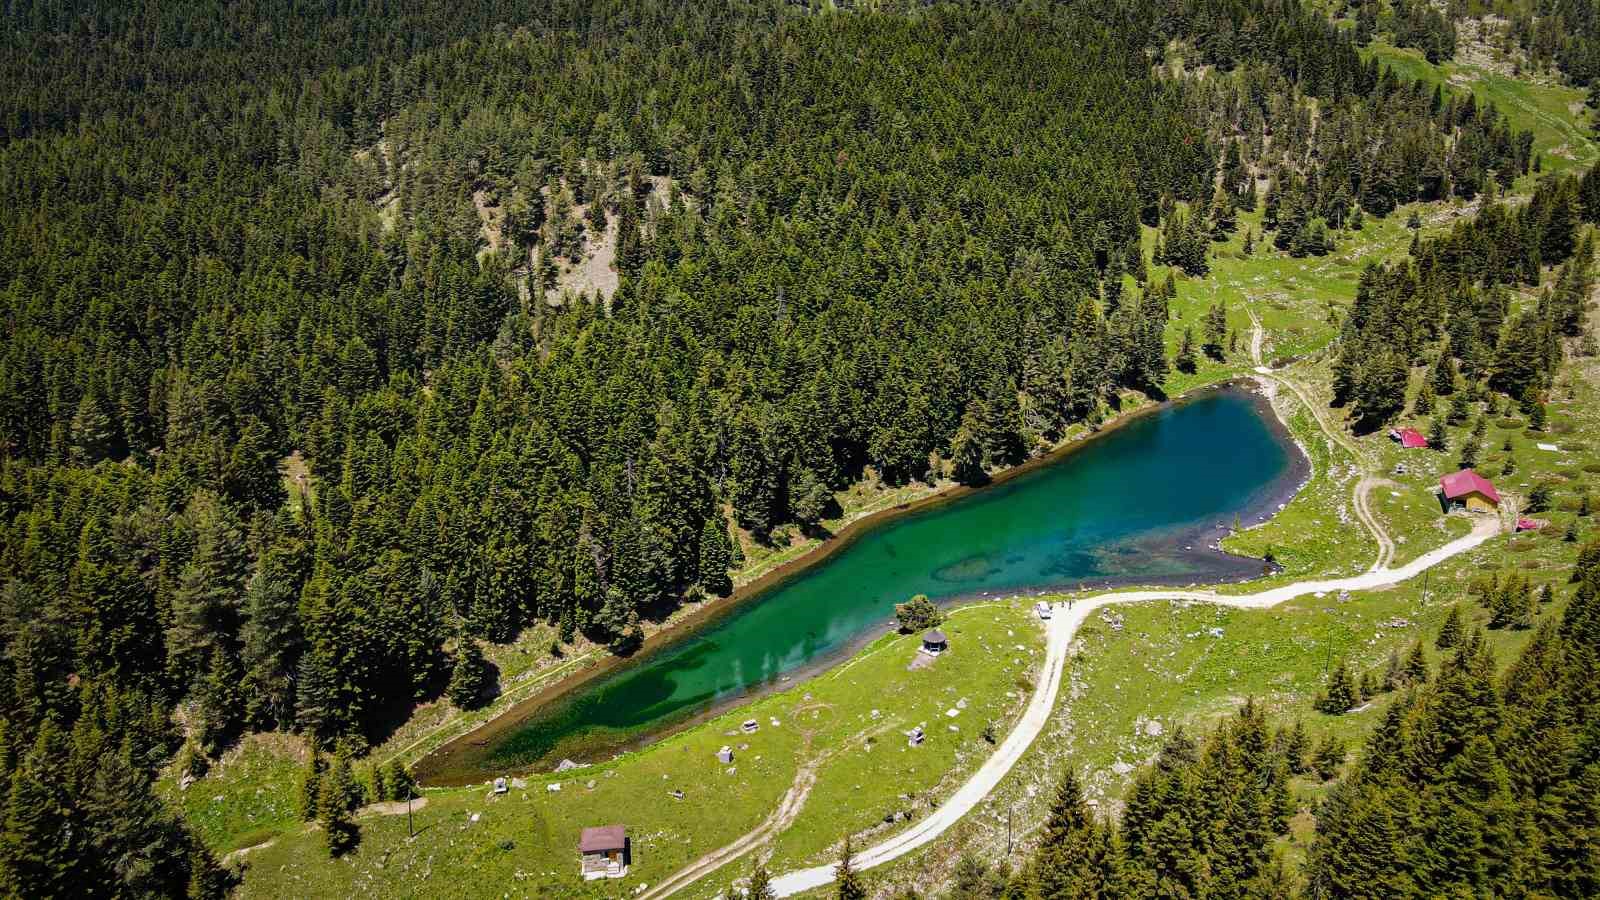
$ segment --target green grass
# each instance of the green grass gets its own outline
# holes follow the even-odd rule
[[[1581,111],[1585,96],[1582,90],[1554,83],[1521,79],[1478,65],[1456,61],[1434,65],[1427,62],[1418,51],[1375,43],[1366,51],[1398,74],[1433,85],[1448,85],[1459,90],[1470,90],[1479,101],[1494,104],[1517,130],[1533,131],[1535,149],[1545,156],[1542,167],[1545,172],[1561,172],[1577,166],[1592,164],[1600,154],[1590,137],[1589,124]]]
[[[884,636],[845,664],[617,760],[559,775],[534,777],[495,800],[484,786],[426,791],[428,805],[415,814],[419,835],[408,840],[404,816],[365,816],[361,848],[344,859],[329,863],[317,832],[295,824],[271,845],[252,852],[240,896],[351,896],[378,891],[384,896],[488,896],[600,897],[655,881],[756,827],[778,804],[802,764],[822,758],[809,801],[775,848],[783,865],[821,860],[846,829],[863,832],[897,810],[919,818],[993,750],[980,734],[992,720],[1002,735],[1024,703],[1042,653],[1043,632],[1029,616],[1029,601],[984,603],[954,611],[946,625],[953,649],[928,668],[907,671],[920,646],[916,636]],[[582,883],[576,875],[575,841],[583,825],[627,823],[634,846],[634,866],[627,881]],[[929,738],[922,747],[908,750],[902,731],[925,722]],[[717,764],[714,753],[723,743],[736,748],[732,769]],[[748,717],[761,722],[760,732],[746,736],[737,726]],[[729,871],[709,881],[707,890],[724,885]],[[954,719],[944,714],[966,701]],[[902,824],[878,826],[883,835]]]
[[[873,842],[906,825],[892,814],[920,815],[962,781],[991,749],[978,735],[991,719],[1003,735],[1025,699],[1042,641],[1023,604],[999,600],[955,613],[956,651],[927,670],[907,672],[915,640],[885,637],[836,668],[617,760],[562,776],[558,794],[537,777],[496,801],[482,788],[431,790],[411,841],[402,815],[364,818],[362,848],[338,863],[326,860],[318,835],[294,821],[293,795],[301,764],[292,747],[253,740],[187,792],[163,787],[212,847],[227,851],[278,834],[275,844],[251,853],[242,896],[619,896],[753,829],[775,808],[803,762],[827,755],[803,812],[770,848],[776,870],[823,861],[845,830]],[[1540,581],[1556,581],[1576,549],[1560,537],[1576,521],[1583,540],[1600,535],[1595,519],[1576,517],[1577,500],[1600,487],[1600,370],[1588,360],[1559,386],[1546,435],[1491,425],[1479,466],[1516,502],[1541,480],[1558,484],[1549,529],[1540,534],[1498,539],[1431,572],[1427,598],[1420,580],[1389,590],[1298,600],[1264,612],[1162,602],[1115,608],[1085,624],[1054,721],[996,794],[926,853],[914,854],[873,876],[938,888],[954,854],[965,848],[994,861],[1004,855],[1008,818],[1024,842],[1063,767],[1076,769],[1105,809],[1115,808],[1134,767],[1148,760],[1175,726],[1203,730],[1252,695],[1283,719],[1304,718],[1314,736],[1334,732],[1356,745],[1377,720],[1389,697],[1358,713],[1331,718],[1310,710],[1328,660],[1348,657],[1359,669],[1381,668],[1388,654],[1432,633],[1475,572],[1516,566]],[[1266,247],[1244,256],[1243,233],[1260,230],[1260,212],[1241,214],[1239,232],[1216,250],[1209,278],[1179,278],[1167,343],[1175,349],[1185,325],[1200,333],[1205,309],[1222,300],[1240,340],[1232,352],[1168,383],[1172,396],[1249,371],[1249,305],[1264,322],[1267,360],[1301,360],[1284,372],[1318,397],[1327,397],[1327,349],[1365,264],[1402,257],[1411,238],[1404,210],[1340,236],[1338,251],[1324,258],[1295,259]],[[1290,430],[1312,458],[1314,478],[1279,515],[1229,538],[1225,547],[1258,555],[1270,546],[1286,573],[1247,586],[1365,569],[1376,547],[1349,510],[1353,462],[1295,401],[1280,399]],[[1478,66],[1431,66],[1413,52],[1378,46],[1372,52],[1407,75],[1465,86],[1506,113],[1517,128],[1533,128],[1546,173],[1593,161],[1598,153],[1570,107],[1582,94],[1557,85],[1519,81]],[[1431,493],[1440,472],[1453,470],[1465,425],[1453,429],[1450,454],[1398,450],[1381,433],[1360,438],[1362,451],[1385,474],[1403,460],[1409,471],[1372,495],[1373,507],[1399,541],[1397,564],[1466,531],[1466,519],[1441,516]],[[625,882],[578,883],[573,848],[580,826],[624,820],[636,842],[635,869]],[[435,703],[378,752],[410,759],[476,721]],[[556,674],[546,633],[494,651],[506,684],[515,690]],[[928,495],[935,487],[918,484],[891,490],[865,484],[840,496],[843,516],[825,524],[835,530],[854,517]],[[774,547],[746,544],[742,584],[816,546],[815,539],[797,537]],[[1417,206],[1429,233],[1470,212],[1459,204]],[[747,859],[725,868],[683,895],[707,898],[748,869]],[[1491,633],[1504,663],[1530,634],[1508,631]],[[930,727],[927,746],[908,751],[900,732],[921,721]],[[733,774],[716,765],[711,754],[724,742],[739,748]],[[757,735],[739,735],[735,724],[749,717],[764,723]],[[1323,788],[1298,781],[1302,804],[1314,802]],[[1517,472],[1501,477],[1508,436]],[[969,704],[954,721],[942,714],[964,697]],[[1558,443],[1565,453],[1534,450],[1537,441]]]
[[[273,733],[249,735],[219,761],[207,776],[182,790],[174,778],[163,779],[157,787],[160,795],[179,810],[198,835],[210,848],[221,853],[257,844],[298,823],[297,796],[305,762],[304,742],[297,736]]]

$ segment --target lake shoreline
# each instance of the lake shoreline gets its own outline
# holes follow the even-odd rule
[[[1242,376],[1197,388],[1167,401],[1148,403],[1117,414],[1101,426],[1030,460],[997,472],[981,486],[947,485],[928,495],[867,514],[845,524],[817,546],[736,589],[727,597],[701,606],[647,638],[638,651],[627,657],[611,656],[548,685],[428,753],[414,768],[420,783],[435,787],[465,786],[491,776],[473,763],[482,762],[482,750],[518,729],[547,705],[621,668],[636,665],[711,626],[788,581],[826,561],[853,545],[859,538],[892,521],[943,506],[1062,462],[1101,438],[1147,416],[1221,392],[1246,392],[1269,431],[1291,452],[1288,472],[1268,484],[1244,512],[1250,525],[1269,519],[1307,482],[1310,462],[1270,400],[1270,387],[1256,376]],[[1191,545],[1168,554],[1198,564],[1200,570],[1167,577],[1136,576],[1080,581],[1077,590],[1127,586],[1172,586],[1242,582],[1271,573],[1262,560],[1226,553],[1218,544],[1232,529],[1227,523],[1194,527],[1168,535],[1165,542]],[[775,690],[785,688],[827,670],[890,630],[871,629],[825,657],[628,743],[625,751],[634,751]],[[945,606],[1031,595],[1071,593],[1076,589],[1063,585],[1041,585],[1003,592],[956,595],[940,599]],[[531,765],[500,766],[507,772],[533,772]]]

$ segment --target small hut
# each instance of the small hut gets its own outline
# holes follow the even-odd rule
[[[922,651],[931,655],[938,655],[948,650],[948,641],[946,635],[940,630],[936,628],[928,631],[923,635],[922,644]]]
[[[581,858],[580,871],[585,880],[626,877],[631,858],[629,842],[624,825],[612,825],[610,826],[583,828],[580,838],[579,849]]]
[[[1398,442],[1403,449],[1424,449],[1430,446],[1426,436],[1416,429],[1408,427],[1390,430],[1390,438]]]
[[[1471,469],[1464,469],[1455,473],[1443,476],[1440,480],[1443,495],[1448,505],[1474,512],[1492,512],[1498,509],[1500,498],[1492,483]]]

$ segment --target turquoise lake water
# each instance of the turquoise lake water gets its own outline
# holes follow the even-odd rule
[[[1273,511],[1298,487],[1306,465],[1261,398],[1241,389],[1214,390],[1139,418],[1057,462],[958,500],[908,515],[867,532],[832,557],[736,607],[726,617],[529,714],[519,726],[471,754],[481,772],[544,766],[565,757],[579,760],[605,758],[792,674],[824,664],[888,629],[894,604],[922,592],[937,600],[1139,582],[1177,583],[1236,580],[1261,573],[1261,562],[1230,557],[1208,548],[1240,515],[1248,525]]]

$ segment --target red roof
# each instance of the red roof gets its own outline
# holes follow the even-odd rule
[[[1540,530],[1546,523],[1542,521],[1526,517],[1520,517],[1517,522],[1517,531]]]
[[[1491,482],[1469,469],[1464,469],[1455,473],[1441,477],[1440,482],[1445,496],[1449,499],[1455,499],[1477,491],[1498,505],[1500,498]]]
[[[1399,428],[1399,440],[1402,447],[1407,449],[1424,448],[1429,446],[1427,438],[1420,432],[1413,428]]]
[[[579,848],[582,854],[625,850],[626,842],[625,827],[621,825],[585,828],[581,832]]]

